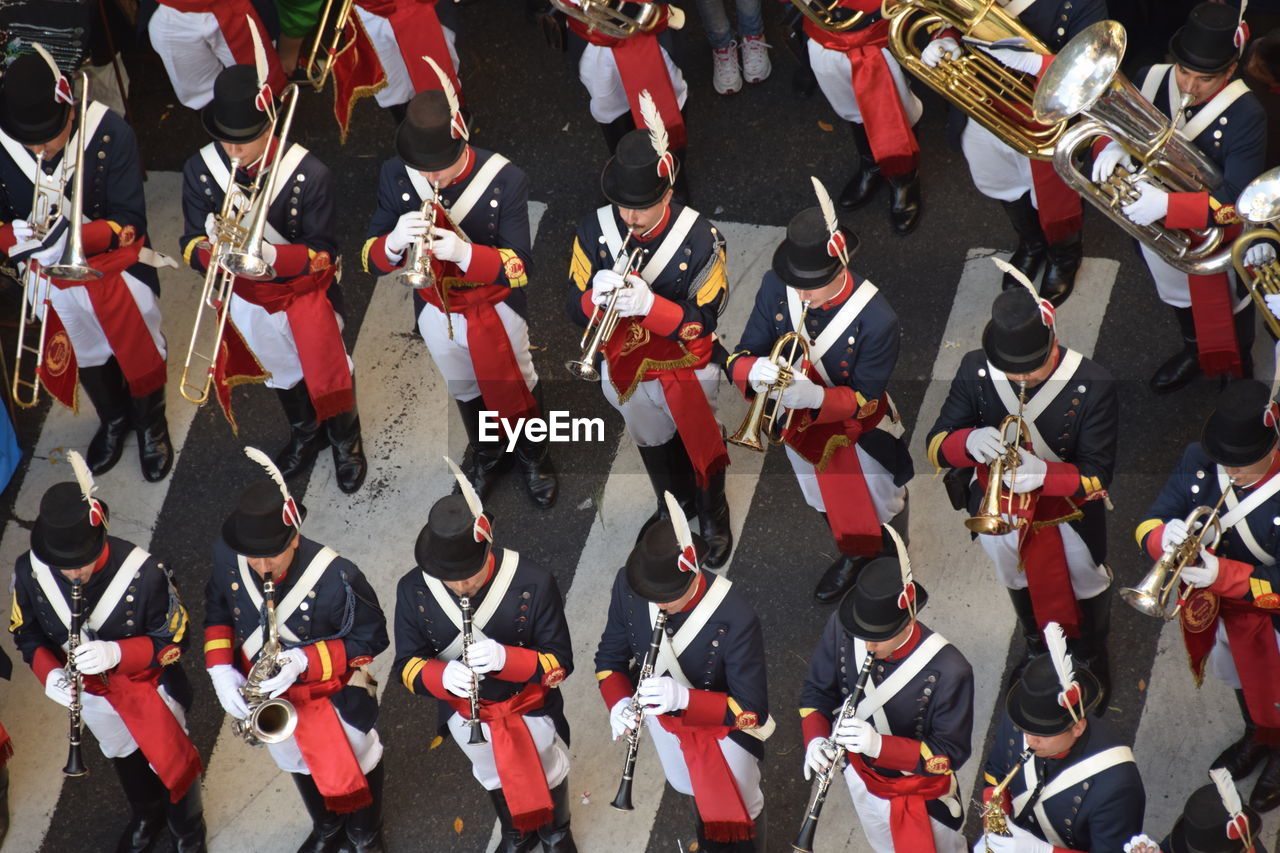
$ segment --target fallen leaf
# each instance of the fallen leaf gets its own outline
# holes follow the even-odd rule
[[[817,123],[820,129],[827,132],[831,132],[834,128],[833,125],[824,121],[818,121]]]
[[[698,842],[694,840],[690,845],[688,849],[690,853],[697,853],[699,846]]]
[[[1145,691],[1147,685],[1144,679],[1140,679],[1138,683],[1138,688],[1140,692]]]
[[[443,741],[442,736],[437,735],[431,742],[429,746],[429,750],[432,750],[440,746]]]
[[[456,834],[460,835],[462,832],[464,824],[462,819],[460,817],[456,817],[453,823],[453,827]]]

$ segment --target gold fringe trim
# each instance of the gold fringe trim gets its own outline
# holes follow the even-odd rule
[[[610,379],[619,395],[619,404],[626,403],[634,393],[646,373],[652,371],[675,370],[694,366],[698,361],[698,357],[689,351],[684,344],[678,344],[685,355],[679,359],[663,361],[646,358],[642,361],[629,384],[625,390],[618,385],[611,365],[610,374]]]
[[[852,443],[848,436],[844,434],[837,434],[828,440],[822,456],[818,463],[814,465],[815,473],[822,473],[835,453],[842,447],[851,447]]]

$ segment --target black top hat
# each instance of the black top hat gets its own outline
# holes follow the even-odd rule
[[[1169,837],[1169,845],[1173,853],[1238,853],[1242,847],[1242,841],[1229,838],[1226,829],[1229,816],[1215,785],[1209,784],[1198,789],[1188,798],[1182,814],[1176,821]],[[1252,835],[1256,838],[1261,829],[1261,821],[1259,813],[1248,805],[1242,804]]]
[[[3,88],[0,92],[0,129],[19,143],[26,145],[41,145],[57,137],[65,128],[72,105],[54,99],[57,80],[47,62],[39,55],[32,53],[18,57],[3,74]]]
[[[879,557],[868,562],[859,574],[856,583],[842,599],[838,608],[838,617],[845,631],[861,640],[875,642],[889,639],[903,630],[911,619],[911,611],[901,606],[900,598],[903,588],[900,562],[896,557]],[[928,602],[928,593],[917,581],[915,607],[917,613]]]
[[[1276,444],[1277,434],[1274,422],[1269,426],[1267,414],[1271,407],[1270,388],[1262,382],[1250,379],[1238,379],[1228,384],[1218,397],[1214,409],[1206,420],[1201,437],[1201,444],[1208,456],[1218,464],[1235,467],[1249,465],[1262,459]]]
[[[992,304],[991,319],[983,331],[982,345],[986,356],[994,366],[1007,373],[1021,374],[1031,372],[1044,365],[1049,355],[1054,338],[1052,329],[1044,323],[1038,303],[1024,287],[1019,286],[1000,293]]]
[[[257,108],[256,104],[259,88],[256,68],[250,65],[235,65],[226,68],[215,78],[213,100],[201,110],[201,119],[207,133],[215,140],[232,144],[243,144],[257,139],[268,127],[270,120],[267,114]]]
[[[271,557],[282,553],[289,545],[297,531],[295,527],[285,523],[283,515],[284,499],[278,486],[270,480],[259,480],[243,491],[236,508],[223,524],[222,538],[233,551],[246,557]],[[306,510],[304,506],[298,504],[299,515],[305,519]]]
[[[686,572],[679,568],[678,559],[682,551],[670,521],[664,519],[649,526],[628,557],[625,568],[627,584],[640,597],[659,604],[669,603],[680,598],[698,576],[698,572]],[[707,542],[697,533],[691,533],[697,561],[700,567],[707,548]]]
[[[601,175],[602,192],[609,202],[623,208],[634,209],[646,209],[659,203],[667,191],[673,187],[673,177],[661,176],[658,171],[659,158],[650,139],[649,132],[644,129],[636,129],[625,134],[617,144],[614,155],[606,164]]]
[[[460,581],[472,577],[483,567],[492,545],[486,540],[477,541],[474,532],[475,518],[463,495],[444,496],[431,507],[427,523],[420,532],[415,545],[415,556],[418,566],[430,576],[445,581]]]
[[[420,171],[437,171],[445,169],[454,164],[462,154],[468,142],[462,137],[455,138],[451,132],[452,115],[447,97],[441,90],[425,90],[415,95],[408,104],[405,118],[397,129],[395,143],[397,154],[410,167]]]
[[[1170,41],[1169,50],[1178,64],[1189,70],[1204,73],[1213,73],[1222,71],[1239,58],[1240,49],[1235,42],[1236,29],[1239,23],[1239,13],[1237,8],[1223,4],[1204,2],[1193,7],[1187,22],[1175,32]]]
[[[772,261],[772,270],[787,286],[800,289],[815,289],[823,286],[832,280],[841,267],[842,261],[828,252],[829,232],[820,208],[816,206],[801,211],[789,222],[785,239],[776,249]],[[857,236],[843,225],[839,227],[846,240],[847,256],[852,258],[860,245]]]
[[[1017,728],[1027,734],[1049,737],[1061,734],[1071,728],[1075,722],[1070,711],[1057,698],[1062,691],[1050,653],[1034,657],[1025,667],[1020,680],[1011,687],[1006,697],[1006,709],[1012,721]],[[1091,712],[1099,702],[1101,693],[1098,679],[1077,660],[1074,664],[1075,679],[1079,683],[1085,715]]]
[[[90,520],[90,507],[77,483],[63,482],[51,486],[42,497],[38,517],[31,532],[31,550],[38,559],[54,569],[78,569],[94,563],[101,554],[106,542],[107,532],[105,524],[93,525]],[[105,502],[99,501],[105,515],[108,511]]]

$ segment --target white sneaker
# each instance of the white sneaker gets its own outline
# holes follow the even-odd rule
[[[742,55],[743,75],[747,83],[756,83],[761,82],[768,78],[771,72],[771,63],[768,52],[769,47],[764,40],[763,36],[744,37],[742,44]]]
[[[713,51],[713,85],[717,93],[723,95],[732,94],[742,90],[743,80],[739,60],[738,46],[736,42],[732,42],[724,48]]]

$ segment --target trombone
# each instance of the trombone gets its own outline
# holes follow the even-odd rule
[[[1198,556],[1204,539],[1212,528],[1213,542],[1206,547],[1213,549],[1219,544],[1223,531],[1219,513],[1234,481],[1233,477],[1213,508],[1201,506],[1194,509],[1184,520],[1189,534],[1180,544],[1166,549],[1137,587],[1122,588],[1118,591],[1124,601],[1143,614],[1173,620],[1180,612],[1188,592],[1179,582],[1182,570]],[[1172,610],[1168,609],[1169,599],[1176,588],[1178,596]]]
[[[343,46],[342,39],[352,12],[354,0],[342,0],[330,27],[330,14],[333,10],[335,0],[326,0],[316,27],[314,39],[304,66],[307,81],[318,92],[323,90],[332,72],[336,57]]]
[[[1003,449],[1001,454],[989,464],[987,486],[977,515],[965,519],[965,526],[972,532],[983,535],[1004,535],[1013,531],[1019,524],[1004,519],[1004,514],[1013,515],[1014,492],[1009,488],[1002,510],[1003,474],[1011,471],[1016,478],[1016,470],[1021,464],[1020,446],[1031,441],[1030,432],[1023,415],[1025,405],[1026,383],[1022,381],[1020,385],[1018,410],[1016,414],[1005,416],[999,427]]]
[[[630,287],[625,282],[626,277],[638,271],[643,254],[643,247],[637,246],[628,253],[627,247],[632,235],[629,231],[612,269],[624,278],[624,285],[611,292],[604,307],[596,306],[587,324],[580,342],[582,353],[578,360],[570,360],[565,363],[566,370],[578,378],[594,382],[600,380],[600,374],[595,365],[596,357],[611,338],[620,319],[616,306],[616,299],[623,287]]]
[[[762,392],[757,392],[741,426],[727,441],[759,452],[765,451],[769,445],[777,445],[783,443],[785,433],[790,428],[795,410],[789,408],[780,423],[779,416],[782,410],[782,394],[794,381],[794,373],[799,356],[801,366],[810,359],[810,348],[801,331],[791,331],[779,337],[769,355],[768,359],[779,367],[778,379]],[[798,329],[802,329],[811,303],[805,299],[797,325]],[[788,346],[789,350],[784,359],[783,350]]]

